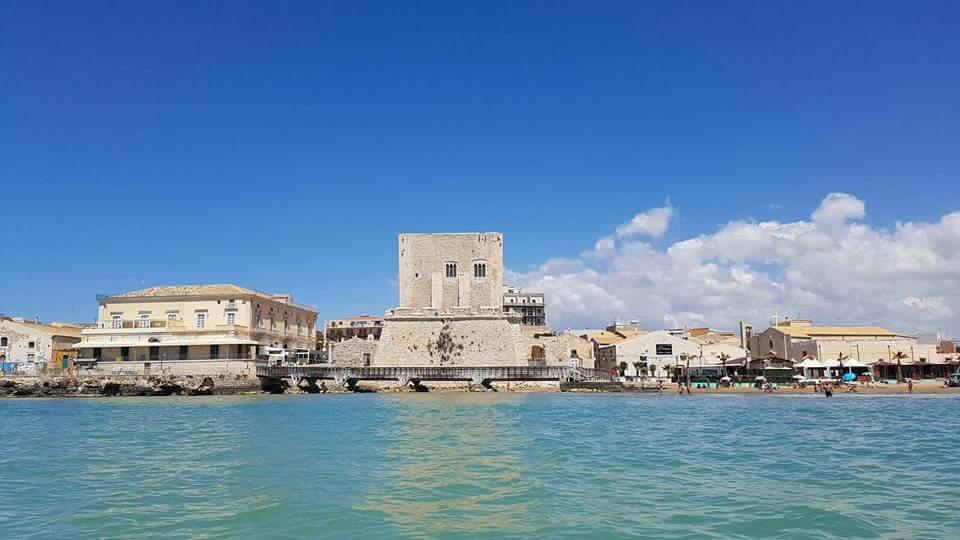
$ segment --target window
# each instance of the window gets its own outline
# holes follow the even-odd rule
[[[9,346],[8,345],[8,339],[7,337],[4,337],[0,338],[0,346],[5,347]]]
[[[207,313],[197,313],[196,316],[196,328],[201,329],[205,328],[206,314]]]
[[[271,316],[270,321],[270,329],[272,330],[276,330],[276,322],[275,318]]]
[[[285,318],[284,316],[283,325],[284,325],[283,329],[284,333],[289,332],[289,321],[286,316]]]
[[[371,353],[363,353],[363,358],[364,366],[370,366],[371,360]]]
[[[445,273],[446,277],[451,278],[457,277],[457,263],[445,263]]]
[[[179,346],[179,359],[182,360],[186,360],[188,357],[188,346]]]
[[[478,278],[482,278],[486,277],[486,267],[485,263],[481,262],[476,262],[478,263],[474,263],[474,277]]]
[[[123,360],[127,360],[129,356],[130,352],[130,351],[129,347],[123,347],[122,346],[120,355],[122,359]]]
[[[112,315],[111,326],[112,328],[117,329],[121,328],[122,326],[122,316],[118,314],[114,314],[116,315]]]
[[[210,358],[213,359],[218,359],[219,357],[219,345],[210,345]]]
[[[92,355],[93,359],[100,359],[102,355],[102,349],[100,348],[93,348]]]
[[[148,351],[149,355],[149,360],[151,361],[155,361],[159,359],[159,346],[151,346]]]
[[[142,328],[149,328],[150,326],[150,315],[148,314],[140,314],[139,321],[139,327]]]
[[[33,362],[35,359],[35,354],[31,353],[27,354],[27,361],[29,362]]]
[[[236,312],[227,312],[226,315],[226,321],[227,325],[235,325],[236,323]]]
[[[260,310],[255,311],[256,327],[260,328],[264,327],[263,326],[262,314]]]
[[[29,343],[28,341],[28,349],[33,349],[36,347],[36,343],[34,341],[30,341]]]
[[[167,314],[167,320],[170,321],[176,321],[177,319],[177,313],[173,312]]]
[[[301,320],[298,319],[297,322],[297,336],[302,335],[302,324]]]

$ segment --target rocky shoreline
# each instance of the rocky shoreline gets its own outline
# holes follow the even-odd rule
[[[264,393],[257,378],[241,376],[231,377],[186,377],[119,377],[97,378],[71,377],[20,377],[0,378],[0,398],[35,397],[51,398],[56,397],[110,397],[121,396],[222,395],[257,394]]]

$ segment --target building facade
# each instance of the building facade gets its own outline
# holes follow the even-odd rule
[[[325,336],[327,344],[341,342],[354,338],[364,340],[379,340],[381,336],[384,321],[382,317],[374,317],[367,314],[364,314],[357,317],[351,317],[329,320],[325,324]]]
[[[546,326],[546,310],[544,293],[527,292],[518,287],[505,287],[503,294],[503,312],[516,315],[520,317],[520,324],[526,326],[531,326],[542,327]]]
[[[290,349],[311,349],[315,346],[317,310],[313,307],[296,303],[289,294],[273,295],[228,284],[212,285],[160,286],[121,294],[98,296],[99,310],[96,324],[83,330],[78,348],[82,358],[110,362],[144,362],[211,360],[252,360],[267,347]]]
[[[30,322],[20,318],[0,317],[0,364],[4,364],[4,371],[13,371],[24,374],[38,374],[45,370],[61,368],[61,362],[74,354],[73,346],[80,341],[81,330],[79,326],[61,324],[41,324],[37,321]]]
[[[600,347],[596,366],[603,369],[619,368],[621,364],[626,364],[625,376],[635,377],[643,375],[644,369],[649,377],[670,377],[677,367],[686,367],[685,356],[697,357],[697,360],[692,360],[691,369],[697,366],[701,356],[701,344],[674,335],[667,331],[662,330],[638,334],[617,341],[612,344]]]

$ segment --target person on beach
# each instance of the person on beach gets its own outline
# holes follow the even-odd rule
[[[912,378],[908,378],[907,381],[908,392],[909,394],[913,394],[913,384]]]
[[[823,388],[824,393],[825,397],[829,397],[828,398],[832,397],[833,393],[833,391],[831,385],[827,384],[825,384]]]
[[[664,387],[663,381],[662,380],[658,380],[658,391],[659,393],[663,393]]]

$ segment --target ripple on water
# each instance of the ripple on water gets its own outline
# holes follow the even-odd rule
[[[12,538],[156,536],[160,537],[311,536],[354,537],[581,536],[730,537],[958,537],[960,527],[954,505],[960,495],[952,458],[960,448],[959,400],[953,396],[913,397],[838,396],[831,400],[802,396],[681,396],[518,394],[402,394],[190,399],[17,400],[0,402],[0,436],[5,443],[0,458],[0,530]]]

